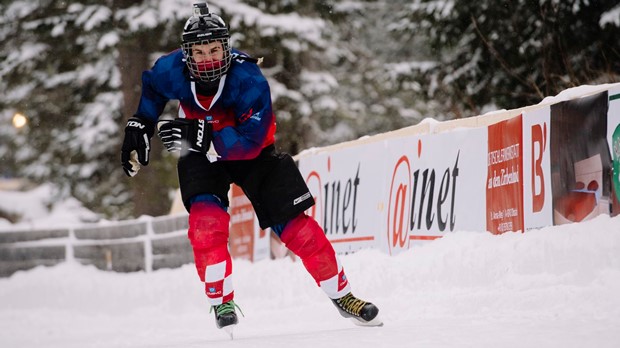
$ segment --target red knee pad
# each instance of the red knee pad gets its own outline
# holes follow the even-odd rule
[[[299,256],[308,271],[318,284],[322,281],[330,278],[338,273],[338,267],[334,249],[326,237],[322,229],[314,219],[302,213],[288,223],[283,232],[281,238],[282,242],[294,253]]]
[[[201,280],[205,285],[205,291],[210,305],[217,305],[231,300],[235,297],[232,282],[232,262],[228,247],[230,215],[220,206],[212,202],[198,202],[191,205],[190,211],[188,236],[193,248],[196,269]]]
[[[192,204],[190,211],[188,236],[193,247],[200,249],[208,249],[223,245],[227,245],[229,234],[229,227],[230,217],[228,213],[217,204],[212,202],[199,202]]]

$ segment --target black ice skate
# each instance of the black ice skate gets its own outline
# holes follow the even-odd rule
[[[377,317],[379,310],[374,304],[367,302],[355,297],[350,292],[339,299],[332,300],[334,304],[338,309],[341,315],[346,318],[351,318],[356,325],[365,326],[382,326],[383,324],[381,320]]]
[[[232,340],[233,337],[232,329],[238,322],[238,320],[235,308],[240,308],[232,300],[231,301],[218,305],[212,306],[211,310],[215,312],[215,319],[217,328],[224,329],[230,336]]]

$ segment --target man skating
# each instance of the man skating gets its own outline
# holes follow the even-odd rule
[[[318,285],[334,303],[342,316],[351,318],[361,325],[380,325],[377,307],[352,295],[348,281],[332,247],[318,223],[303,212],[314,205],[314,200],[290,155],[276,152],[274,143],[276,127],[269,86],[255,59],[231,47],[229,30],[222,18],[209,12],[206,3],[194,4],[194,13],[186,22],[182,36],[182,47],[159,58],[152,68],[142,74],[142,94],[136,114],[127,123],[121,157],[122,166],[128,176],[135,177],[141,165],[148,165],[151,138],[156,130],[167,150],[180,153],[177,169],[183,202],[189,213],[188,235],[193,249],[196,268],[215,316],[217,328],[229,328],[238,323],[232,278],[232,262],[228,247],[229,230],[228,193],[231,182],[240,186],[252,204],[262,229],[271,228],[287,247],[298,256]],[[179,100],[179,117],[174,120],[157,122],[168,100]]]

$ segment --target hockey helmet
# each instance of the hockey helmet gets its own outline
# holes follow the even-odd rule
[[[223,19],[219,16],[210,12],[206,3],[198,3],[193,5],[193,15],[186,21],[182,36],[182,48],[186,64],[192,76],[192,77],[204,82],[208,82],[217,80],[227,73],[231,63],[231,59],[230,34],[227,26]]]

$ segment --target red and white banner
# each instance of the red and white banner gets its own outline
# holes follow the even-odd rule
[[[487,210],[486,215],[486,230],[496,234],[512,231],[523,231],[523,176],[522,115],[493,124],[488,127],[487,172],[486,203]]]
[[[249,200],[239,186],[232,184],[230,192],[230,201],[231,201],[229,213],[231,217],[230,228],[229,246],[231,255],[235,258],[240,258],[255,261],[270,257],[270,251],[270,237],[268,233],[260,228],[253,208]]]
[[[613,152],[615,142],[620,146],[620,85],[616,85],[608,91],[601,86],[599,93],[548,104],[461,120],[434,124],[425,123],[384,135],[308,151],[297,156],[299,168],[317,204],[306,212],[317,220],[338,253],[348,253],[364,248],[376,248],[393,255],[408,249],[414,244],[439,238],[453,231],[488,231],[495,233],[524,230],[591,218],[602,213],[610,213],[610,206],[620,211],[620,204],[617,200],[620,184],[620,150]],[[269,238],[257,231],[258,222],[248,214],[252,206],[237,193],[232,200],[231,211],[235,241],[231,241],[231,249],[242,255],[249,250],[264,250],[256,247],[256,240]],[[254,244],[249,243],[252,227],[254,232]]]
[[[553,209],[552,204],[553,198],[551,189],[550,150],[550,108],[546,106],[535,110],[524,112],[522,119],[523,125],[523,202],[524,224],[525,230],[553,225]]]

